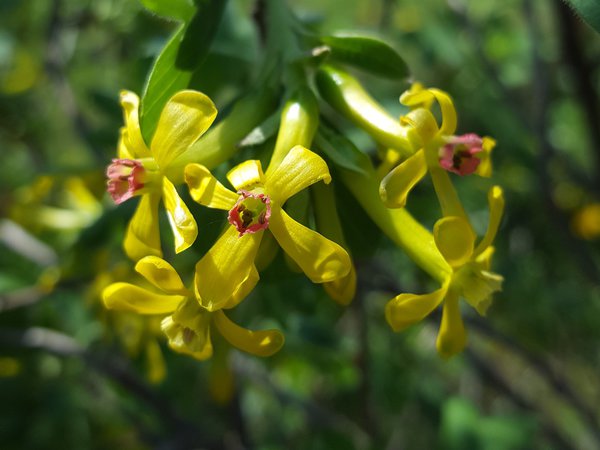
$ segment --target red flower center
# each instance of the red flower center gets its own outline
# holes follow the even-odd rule
[[[267,229],[269,225],[269,219],[271,215],[271,211],[270,198],[266,195],[262,193],[258,194],[243,190],[239,190],[240,198],[229,212],[228,217],[229,222],[238,230],[240,237],[247,233],[254,233],[260,230]]]

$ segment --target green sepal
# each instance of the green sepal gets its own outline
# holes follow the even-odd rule
[[[409,75],[409,69],[406,63],[398,53],[390,46],[386,43],[378,39],[362,36],[349,35],[345,36],[326,36],[321,38],[321,42],[331,49],[330,60],[352,66],[385,78],[394,79],[406,79]]]

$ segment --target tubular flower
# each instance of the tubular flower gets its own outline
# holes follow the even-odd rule
[[[281,348],[284,342],[284,336],[277,330],[251,331],[243,328],[232,322],[222,310],[211,312],[201,307],[193,292],[185,287],[179,275],[169,263],[155,256],[147,256],[138,261],[135,268],[146,280],[160,291],[160,294],[133,284],[121,282],[110,284],[103,292],[103,302],[107,308],[150,315],[164,316],[160,327],[168,339],[170,348],[178,352],[190,355],[201,360],[211,357],[213,349],[210,337],[211,325],[232,345],[243,351],[259,356],[271,356]],[[233,308],[250,292],[258,280],[258,275],[254,273],[246,279],[223,305],[224,309]]]
[[[400,294],[386,304],[386,319],[394,331],[398,332],[423,319],[443,302],[442,320],[436,344],[439,353],[444,357],[449,357],[463,350],[466,344],[466,332],[460,314],[459,301],[461,297],[481,315],[485,315],[487,309],[491,303],[491,297],[494,292],[501,291],[503,277],[490,271],[491,261],[494,250],[492,244],[500,223],[504,207],[504,201],[501,187],[495,186],[490,189],[488,196],[490,215],[487,231],[476,247],[475,238],[471,226],[463,217],[447,216],[437,221],[434,227],[434,238],[437,248],[453,271],[443,283],[441,288],[431,293],[422,295],[408,294]]]
[[[247,161],[235,167],[226,175],[238,193],[226,189],[203,165],[189,164],[185,170],[185,179],[193,199],[204,206],[229,211],[229,225],[214,245],[196,265],[195,292],[200,304],[209,311],[217,311],[225,306],[235,291],[251,277],[259,278],[254,263],[265,230],[269,230],[282,248],[314,283],[327,283],[349,274],[351,263],[348,254],[342,247],[292,219],[282,208],[285,202],[292,196],[320,180],[329,183],[331,179],[327,165],[321,157],[301,146],[294,146],[273,171],[265,175],[258,160]]]
[[[439,198],[446,191],[454,191],[445,171],[463,175],[475,173],[488,178],[492,171],[490,154],[495,144],[494,140],[488,137],[481,137],[472,133],[459,136],[454,135],[457,123],[456,112],[451,98],[444,92],[437,89],[423,89],[420,85],[416,84],[399,98],[402,103],[412,108],[412,111],[400,119],[402,124],[413,129],[407,134],[411,142],[418,142],[421,148],[389,172],[383,179],[380,186],[380,195],[387,207],[398,208],[405,206],[409,192],[429,170],[436,190]],[[440,126],[429,109],[434,100],[438,102],[442,115],[442,121]],[[443,209],[450,205],[440,198]],[[453,210],[450,214],[455,214],[459,211]]]
[[[136,94],[128,91],[122,91],[120,100],[124,113],[125,125],[122,129],[118,149],[118,158],[113,159],[107,170],[107,190],[115,202],[119,204],[135,196],[141,196],[137,209],[129,224],[124,243],[125,251],[130,258],[136,260],[148,255],[162,256],[160,242],[158,218],[158,204],[162,198],[175,239],[175,251],[178,253],[188,248],[197,237],[197,226],[195,220],[185,204],[179,196],[175,187],[165,174],[173,160],[187,151],[189,147],[203,135],[215,119],[217,112],[213,102],[205,95],[199,92],[189,90],[178,92],[169,99],[161,114],[150,147],[146,146],[141,133],[139,119],[139,99]]]

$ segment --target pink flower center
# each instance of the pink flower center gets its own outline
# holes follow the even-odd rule
[[[475,154],[482,152],[482,138],[475,134],[472,133],[453,137],[440,150],[440,163],[441,167],[448,171],[461,175],[468,175],[474,173],[477,169],[480,163],[480,159]]]
[[[271,211],[270,198],[266,195],[261,193],[257,194],[243,190],[239,190],[240,197],[228,214],[228,219],[231,224],[236,227],[240,237],[247,233],[254,233],[260,230],[267,229],[269,225],[269,219],[271,215]]]
[[[107,190],[116,204],[120,204],[134,196],[140,189],[144,187],[145,169],[143,165],[140,161],[127,159],[113,159],[111,164],[108,167],[106,173],[108,179],[107,184]]]

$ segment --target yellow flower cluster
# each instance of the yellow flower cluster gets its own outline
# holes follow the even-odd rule
[[[301,145],[313,138],[310,134],[294,138],[299,143],[278,154],[282,159],[271,164],[265,175],[258,160],[248,160],[231,169],[226,176],[236,191],[225,188],[211,173],[208,167],[199,163],[187,163],[183,172],[191,197],[202,206],[228,211],[228,225],[216,242],[196,264],[193,287],[187,288],[174,268],[162,258],[158,220],[158,205],[162,198],[175,239],[175,251],[179,253],[193,245],[198,233],[196,221],[178,194],[169,176],[169,167],[197,141],[212,123],[216,115],[216,109],[210,99],[200,92],[182,91],[173,96],[167,103],[162,113],[149,149],[144,143],[139,126],[139,100],[133,93],[123,92],[121,101],[125,114],[125,126],[122,130],[118,156],[107,169],[108,190],[117,204],[136,196],[141,196],[136,212],[129,224],[124,244],[127,255],[137,261],[136,270],[145,280],[156,288],[158,292],[131,283],[119,282],[110,285],[102,292],[106,308],[164,317],[160,326],[173,350],[204,360],[212,355],[210,332],[211,324],[233,346],[255,355],[268,356],[278,351],[284,343],[283,335],[277,330],[251,331],[234,324],[224,313],[244,300],[258,282],[260,276],[254,262],[266,232],[270,234],[287,254],[314,283],[334,284],[354,272],[349,255],[343,247],[293,219],[283,208],[289,198],[319,181],[330,182],[331,178],[327,165],[321,157]],[[332,297],[341,302],[348,302],[354,294],[354,285],[348,290],[346,282],[341,288],[345,293]],[[280,142],[289,140],[288,134],[283,133]]]
[[[136,284],[121,282],[110,284],[102,293],[106,307],[162,317],[161,328],[173,350],[204,360],[212,355],[211,329],[215,329],[234,347],[259,356],[271,356],[283,346],[284,336],[277,330],[251,331],[234,324],[224,313],[244,300],[259,282],[259,261],[278,247],[314,283],[320,283],[334,300],[343,305],[353,300],[357,276],[346,247],[332,192],[318,181],[328,185],[333,180],[324,158],[306,147],[322,147],[327,140],[319,124],[319,110],[312,90],[305,85],[284,104],[274,149],[266,172],[258,160],[248,160],[232,168],[225,176],[234,190],[227,189],[210,171],[219,161],[213,149],[207,157],[196,149],[218,113],[212,101],[204,94],[190,90],[177,93],[165,105],[149,147],[145,144],[139,125],[139,98],[129,91],[120,96],[125,116],[117,157],[107,169],[108,191],[117,204],[136,196],[141,197],[125,236],[124,247],[128,256],[137,262],[135,269],[146,280]],[[384,315],[393,330],[400,331],[421,320],[443,303],[442,322],[436,345],[441,356],[452,356],[466,346],[466,335],[460,312],[460,298],[484,315],[494,292],[501,290],[502,277],[490,271],[493,245],[505,205],[501,188],[493,185],[488,194],[490,217],[486,234],[476,244],[476,234],[452,184],[450,173],[463,176],[475,173],[488,178],[491,174],[490,153],[495,143],[493,139],[472,134],[456,136],[457,118],[453,103],[446,93],[416,84],[399,99],[411,110],[397,122],[389,117],[348,73],[325,65],[317,72],[316,85],[324,101],[370,134],[380,146],[380,164],[376,169],[368,158],[357,158],[359,170],[348,168],[348,164],[336,164],[336,174],[381,229],[442,286],[430,294],[401,293],[388,302]],[[227,225],[211,248],[196,262],[193,283],[187,288],[176,270],[162,258],[158,213],[161,198],[174,236],[176,254],[192,246],[198,234],[197,223],[174,186],[184,181],[193,200],[203,206],[226,211]],[[430,232],[405,210],[410,191],[426,174],[430,175],[443,214]],[[298,211],[285,205],[296,194],[306,195],[310,186],[316,222],[312,228],[291,217]],[[442,118],[438,121],[431,108],[437,104]],[[152,284],[153,290],[139,285],[143,282]]]

